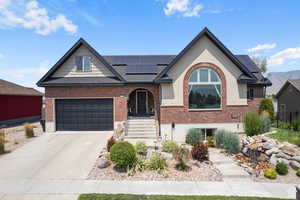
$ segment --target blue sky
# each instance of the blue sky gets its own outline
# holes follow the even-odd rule
[[[269,71],[284,71],[300,69],[300,0],[294,0],[285,1],[257,0],[113,0],[0,0],[0,78],[15,82],[27,86],[34,87],[39,78],[81,37],[85,38],[102,55],[115,54],[177,54],[200,31],[206,26],[235,54],[247,54],[267,57],[269,62]]]

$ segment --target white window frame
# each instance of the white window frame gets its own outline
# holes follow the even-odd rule
[[[78,70],[77,66],[77,62],[76,64],[76,67],[77,71],[82,72],[91,72],[92,70],[92,56],[85,55],[83,56],[77,56],[81,58],[82,58],[81,65],[82,63],[82,70]],[[85,65],[84,63],[86,58],[89,58],[90,62],[90,69],[88,70],[86,70]]]
[[[220,77],[218,73],[214,70],[207,67],[202,67],[204,68],[199,68],[193,71],[190,75],[189,79],[188,86],[193,85],[215,85],[213,86],[219,85],[220,87],[220,108],[199,108],[193,109],[189,108],[189,103],[188,106],[189,110],[192,111],[201,111],[218,110],[222,110],[222,86]],[[200,79],[200,70],[203,69],[208,69],[208,81],[206,82],[201,82]],[[216,73],[217,76],[219,80],[218,82],[211,82],[211,71],[215,73]],[[197,74],[197,82],[190,82],[190,79],[192,75],[196,70]],[[188,99],[189,97],[189,95],[190,91],[188,94]]]

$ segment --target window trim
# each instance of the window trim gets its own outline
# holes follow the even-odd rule
[[[223,97],[222,80],[218,72],[215,70],[207,66],[203,66],[196,69],[191,72],[188,78],[188,90],[187,95],[188,101],[187,108],[188,106],[188,111],[192,112],[203,111],[222,111],[223,109]],[[189,101],[189,86],[192,85],[219,85],[220,87],[220,108],[190,108]],[[210,82],[211,78],[211,74],[209,71],[208,75],[208,81],[206,82],[200,82],[200,69],[207,69],[210,71],[213,71],[218,76],[219,82]],[[196,70],[197,72],[197,82],[190,82],[190,79],[192,75]]]
[[[80,58],[83,60],[81,61],[82,67],[81,65],[82,69],[83,70],[78,70],[78,67],[76,62],[75,60],[76,70],[78,72],[92,72],[92,56],[88,55],[84,55],[80,56],[75,56]],[[86,70],[84,63],[85,62],[85,58],[89,58],[90,60],[90,69],[88,70]],[[76,61],[76,58],[75,59]]]

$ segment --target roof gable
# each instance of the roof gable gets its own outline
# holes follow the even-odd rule
[[[180,52],[163,71],[156,77],[155,81],[158,82],[159,82],[161,78],[163,78],[172,67],[198,42],[202,37],[207,36],[221,51],[222,52],[236,65],[244,74],[245,75],[253,79],[255,79],[255,77],[248,68],[227,49],[206,27]]]
[[[43,83],[46,79],[51,77],[67,60],[82,46],[86,47],[104,66],[122,82],[125,82],[125,80],[109,63],[92,47],[82,38],[80,38],[66,53],[47,73],[38,81],[37,85],[39,86],[43,86]]]
[[[286,88],[290,85],[294,88],[300,93],[300,79],[298,80],[287,80],[283,86],[281,88],[276,95],[276,98],[278,98]]]
[[[31,96],[43,96],[43,93],[40,92],[32,88],[24,87],[20,85],[18,85],[14,83],[0,79],[0,95],[14,95]]]

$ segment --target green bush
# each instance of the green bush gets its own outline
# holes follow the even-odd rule
[[[249,112],[247,112],[245,116],[243,121],[244,125],[244,127],[245,131],[248,136],[252,136],[260,134],[262,129],[262,124],[260,120],[261,119],[259,114],[255,112],[251,111]]]
[[[0,130],[0,154],[6,153],[5,152],[5,137],[4,130]]]
[[[169,141],[164,141],[162,144],[162,150],[163,152],[172,153],[174,149],[175,150],[177,147],[178,149],[178,144],[174,141],[167,140]]]
[[[240,152],[241,146],[240,141],[240,137],[236,134],[231,132],[227,132],[225,135],[224,148],[227,153],[236,154]]]
[[[196,144],[200,141],[203,141],[204,140],[203,131],[202,133],[201,129],[197,128],[192,128],[190,129],[189,129],[187,134],[186,137],[186,143],[191,145],[195,145]]]
[[[108,139],[106,147],[107,147],[107,151],[110,152],[111,147],[116,143],[116,141],[114,137],[113,136]]]
[[[300,117],[299,117],[294,120],[292,122],[291,126],[294,131],[300,131]]]
[[[208,149],[207,145],[202,142],[199,142],[195,145],[194,145],[191,151],[191,152],[193,159],[200,161],[204,161],[209,159],[208,150]]]
[[[135,146],[135,149],[137,153],[142,154],[147,152],[148,148],[148,147],[144,141],[138,141]]]
[[[286,175],[288,172],[288,168],[286,164],[284,163],[277,163],[276,166],[276,172],[281,175]]]
[[[217,130],[216,135],[215,133],[215,138],[216,146],[220,148],[224,148],[226,152],[230,153],[235,154],[240,152],[241,145],[240,143],[240,139],[238,135],[229,131],[226,131],[222,129],[221,130]]]
[[[133,166],[130,171],[129,174],[130,175],[132,175],[136,173],[137,172],[141,172],[145,171],[146,167],[146,163],[144,158],[141,156],[137,156],[137,158],[133,165]]]
[[[182,162],[178,162],[175,166],[176,169],[180,171],[188,171],[190,168],[185,162],[181,161]]]
[[[299,178],[300,176],[300,168],[296,171],[296,174]]]
[[[122,142],[118,142],[113,145],[110,150],[110,157],[111,161],[115,163],[117,165],[123,167],[132,167],[136,160],[137,159],[135,150],[133,145],[127,142],[121,141]]]
[[[278,121],[278,128],[285,129],[290,129],[291,127],[290,123],[282,121]]]
[[[24,125],[25,133],[27,138],[31,138],[34,137],[34,132],[33,128],[29,123],[25,123]]]
[[[275,118],[274,112],[274,108],[273,104],[272,99],[268,98],[263,99],[260,103],[259,109],[259,113],[262,113],[264,111],[268,113],[270,117],[271,120],[273,121]]]
[[[180,162],[184,162],[188,160],[189,158],[189,149],[188,149],[184,147],[179,147],[175,149],[174,149],[172,153],[173,154],[173,158],[177,161]]]
[[[167,169],[168,165],[167,164],[166,158],[162,157],[159,153],[154,153],[150,158],[147,164],[147,166],[150,170],[154,170],[159,172],[163,170]]]
[[[268,170],[267,168],[264,172],[264,176],[267,178],[272,179],[276,179],[277,178],[277,174],[275,170],[270,168]]]
[[[210,136],[207,136],[206,138],[208,146],[209,147],[215,147],[215,142],[214,137]]]
[[[227,133],[227,131],[223,129],[219,130],[217,130],[217,131],[214,138],[215,138],[216,146],[220,148],[224,148],[225,140],[225,136]]]
[[[261,126],[261,133],[265,133],[270,131],[271,125],[271,121],[268,117],[262,116],[260,116]]]

